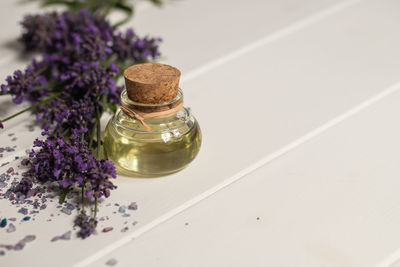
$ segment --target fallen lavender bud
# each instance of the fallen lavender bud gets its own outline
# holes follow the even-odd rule
[[[72,231],[69,231],[59,236],[56,236],[51,239],[51,242],[54,242],[60,240],[70,240],[71,238]]]

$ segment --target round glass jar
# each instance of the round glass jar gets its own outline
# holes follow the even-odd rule
[[[199,124],[193,116],[188,108],[182,107],[178,112],[162,118],[145,118],[144,122],[151,128],[151,132],[138,120],[133,118],[120,108],[110,120],[106,128],[104,136],[104,152],[106,157],[113,161],[119,174],[140,177],[155,177],[170,174],[181,170],[189,164],[196,156],[200,149],[202,136]],[[145,104],[134,102],[128,98],[126,90],[121,93],[121,106],[125,107],[134,106],[136,110],[150,111],[153,109],[161,110],[170,108],[183,103],[183,93],[179,89],[177,96],[169,102],[160,104]]]

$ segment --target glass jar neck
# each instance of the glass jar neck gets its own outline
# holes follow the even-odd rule
[[[178,90],[178,94],[174,99],[170,101],[165,103],[155,104],[146,104],[135,102],[128,98],[126,90],[124,90],[121,95],[121,111],[130,118],[134,120],[139,121],[142,126],[149,132],[153,132],[153,127],[149,125],[152,124],[148,122],[159,119],[164,121],[168,118],[174,118],[183,107],[183,95],[181,90]]]
[[[181,89],[179,89],[177,94],[175,98],[168,102],[161,103],[157,104],[146,104],[133,101],[130,99],[128,97],[126,89],[121,93],[121,106],[129,110],[132,110],[137,113],[144,115],[148,114],[150,116],[143,116],[146,117],[156,117],[154,118],[161,117],[159,118],[172,116],[179,111],[183,104],[183,94]],[[152,115],[149,114],[154,114]]]

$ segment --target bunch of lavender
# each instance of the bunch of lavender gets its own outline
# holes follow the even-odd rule
[[[129,65],[155,60],[160,56],[159,49],[160,38],[138,37],[131,28],[122,33],[110,24],[101,13],[84,9],[60,13],[54,12],[37,15],[27,15],[22,22],[23,33],[20,39],[27,51],[41,54],[40,60],[33,60],[24,71],[18,70],[6,78],[6,83],[1,86],[1,94],[10,95],[15,104],[30,102],[29,107],[0,121],[0,128],[4,128],[2,123],[27,111],[32,111],[43,128],[46,137],[44,141],[37,139],[33,145],[37,148],[30,153],[29,170],[16,188],[18,192],[28,195],[34,183],[58,182],[61,190],[60,202],[63,202],[67,194],[74,188],[82,188],[82,213],[75,222],[81,229],[79,234],[83,239],[93,233],[96,226],[97,200],[102,197],[108,197],[115,187],[109,178],[116,178],[115,168],[111,161],[100,159],[101,135],[100,117],[104,111],[115,112],[122,88],[117,85],[122,69]],[[94,217],[87,216],[84,209],[85,198],[94,199]],[[93,151],[97,152],[97,157],[94,156]]]
[[[120,69],[128,65],[145,62],[156,59],[160,56],[158,47],[161,40],[157,38],[139,38],[130,28],[124,33],[115,30],[104,17],[90,13],[87,9],[82,9],[78,13],[64,12],[60,14],[55,12],[38,15],[32,15],[26,16],[22,23],[24,31],[21,40],[27,51],[36,51],[42,53],[42,57],[40,61],[35,60],[26,68],[25,72],[15,70],[14,75],[7,77],[6,83],[1,86],[2,94],[10,94],[17,105],[27,100],[33,104],[26,110],[31,110],[35,113],[38,120],[45,126],[55,125],[55,130],[60,133],[72,128],[82,127],[87,128],[91,133],[96,121],[96,112],[100,116],[105,110],[115,111],[118,103],[121,89],[116,82],[121,75]],[[16,115],[14,115],[1,121],[5,122]]]

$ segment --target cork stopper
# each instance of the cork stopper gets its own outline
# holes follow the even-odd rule
[[[159,104],[171,101],[177,96],[181,72],[178,69],[168,65],[156,63],[146,63],[144,64],[140,64],[134,65],[126,69],[124,72],[125,81],[128,98],[135,102],[146,104]]]

